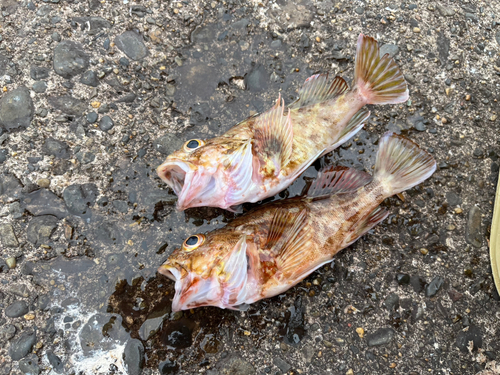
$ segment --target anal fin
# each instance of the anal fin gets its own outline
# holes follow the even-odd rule
[[[328,74],[318,74],[310,77],[305,81],[302,87],[299,91],[299,98],[288,107],[292,109],[296,109],[323,102],[327,100],[331,100],[345,92],[348,88],[348,86],[344,79],[338,76],[330,83],[328,81]]]
[[[364,217],[355,224],[351,233],[349,236],[345,238],[344,243],[341,247],[346,247],[350,245],[382,221],[388,216],[389,212],[386,210],[378,206],[371,213]]]
[[[255,132],[255,144],[256,152],[262,164],[274,170],[276,176],[282,168],[288,164],[292,154],[293,138],[293,128],[289,111],[287,116],[284,116],[284,101],[281,103],[281,97],[279,97],[275,106],[258,117],[254,130]]]
[[[304,208],[300,211],[296,212],[291,212],[288,210],[279,208],[275,213],[270,226],[265,247],[275,254],[277,265],[281,272],[285,274],[293,273],[295,268],[303,261],[303,253],[311,237],[311,230],[308,226],[308,210]]]
[[[339,135],[337,141],[333,145],[329,147],[323,152],[321,156],[325,155],[338,147],[344,143],[356,134],[363,127],[364,123],[370,116],[370,111],[365,108],[362,108],[351,118],[346,126]]]
[[[368,173],[354,169],[345,167],[338,166],[336,167],[328,167],[321,170],[318,174],[318,176],[309,189],[307,193],[307,197],[316,200],[325,198],[333,195],[342,193],[353,192],[369,183],[373,179]]]

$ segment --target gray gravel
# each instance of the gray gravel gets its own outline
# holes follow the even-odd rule
[[[333,1],[268,2],[204,1],[187,2],[17,1],[3,1],[0,17],[0,352],[0,374],[236,374],[477,374],[499,360],[499,296],[492,283],[487,244],[500,161],[499,122],[500,30],[498,2],[458,1],[367,2]],[[209,207],[175,212],[175,196],[156,175],[154,168],[189,139],[214,137],[249,116],[270,108],[280,93],[288,104],[296,99],[298,87],[312,74],[326,72],[352,80],[356,40],[360,32],[378,38],[384,54],[394,56],[409,83],[410,101],[396,106],[370,106],[372,115],[358,135],[314,164],[288,189],[273,199],[299,195],[323,165],[337,164],[371,171],[378,138],[387,129],[407,136],[434,154],[440,168],[429,181],[384,204],[391,214],[387,220],[298,285],[280,296],[259,302],[243,313],[209,308],[172,314],[173,282],[156,274],[157,267],[189,235],[221,227],[236,215]]]

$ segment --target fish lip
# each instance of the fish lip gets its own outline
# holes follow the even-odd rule
[[[175,160],[167,160],[157,168],[157,174],[167,185],[173,189],[178,198],[177,205],[177,209],[180,210],[187,208],[186,196],[190,186],[190,182],[193,174],[197,169],[193,164],[185,161]]]

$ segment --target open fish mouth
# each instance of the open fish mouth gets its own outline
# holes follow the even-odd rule
[[[188,173],[193,169],[188,163],[180,161],[166,161],[157,168],[158,176],[164,181],[171,187],[178,196],[181,196],[186,181],[186,177]]]
[[[181,275],[180,271],[173,267],[163,265],[159,267],[158,272],[175,282],[181,279]]]

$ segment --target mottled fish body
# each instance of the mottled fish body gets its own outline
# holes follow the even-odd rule
[[[387,54],[381,57],[377,41],[361,34],[358,40],[353,88],[349,89],[343,77],[336,77],[330,82],[327,75],[316,75],[308,78],[299,92],[299,99],[285,108],[284,101],[279,99],[273,107],[266,112],[249,118],[235,126],[221,136],[206,140],[195,139],[187,141],[183,148],[168,156],[166,160],[157,170],[158,174],[178,195],[177,209],[181,210],[192,207],[209,206],[227,209],[245,202],[255,202],[274,195],[287,187],[319,157],[335,149],[359,131],[371,113],[363,106],[367,104],[391,104],[403,102],[408,99],[407,85],[401,72],[392,58]]]
[[[388,132],[380,140],[373,178],[367,173],[344,167],[331,168],[321,171],[306,196],[273,202],[262,206],[234,220],[225,227],[206,234],[200,234],[189,237],[180,249],[175,250],[166,262],[159,268],[159,272],[175,281],[175,295],[172,307],[175,311],[204,306],[217,306],[221,308],[242,309],[256,301],[282,293],[302,280],[316,269],[331,261],[335,254],[352,243],[387,217],[388,212],[379,206],[384,199],[419,184],[432,175],[436,167],[434,159],[412,142],[400,136]]]

